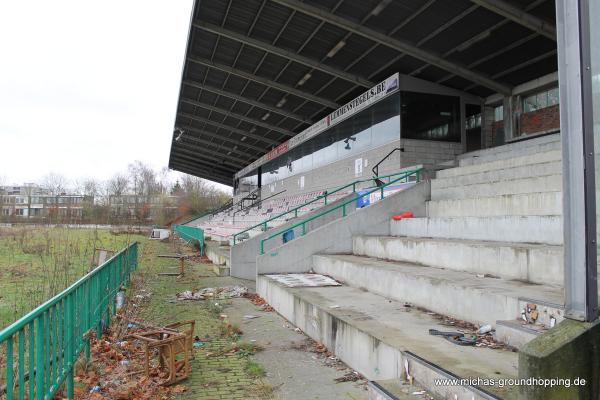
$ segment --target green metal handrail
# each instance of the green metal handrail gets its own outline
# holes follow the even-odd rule
[[[294,213],[294,218],[298,218],[298,210],[319,200],[324,199],[325,206],[327,203],[327,198],[333,194],[352,186],[352,193],[356,193],[356,186],[361,183],[385,179],[387,178],[389,182],[393,176],[403,175],[408,172],[415,171],[417,170],[412,170],[408,171],[403,171],[381,176],[377,176],[366,179],[357,180],[333,190],[334,191],[326,191],[326,193],[318,196],[311,200],[301,205],[269,218],[259,223],[249,227],[233,235],[233,244],[236,245],[236,238],[240,235],[258,227],[262,227],[264,232],[266,231],[268,222],[270,222],[288,214]]]
[[[174,231],[178,232],[183,239],[192,242],[197,242],[199,246],[200,250],[200,255],[204,255],[205,242],[204,239],[204,232],[202,228],[180,225],[174,225]]]
[[[399,177],[383,185],[344,202],[334,207],[319,213],[313,216],[303,220],[291,226],[284,228],[261,240],[260,245],[260,255],[264,254],[264,246],[265,242],[286,232],[301,226],[302,228],[302,236],[306,235],[306,223],[319,218],[341,208],[342,210],[342,217],[346,217],[346,206],[357,201],[357,200],[370,195],[378,191],[381,191],[381,199],[384,199],[384,189],[389,186],[402,180],[414,175],[416,176],[415,182],[419,182],[421,179],[421,175],[424,169],[420,168],[415,170],[406,171]]]
[[[138,245],[136,241],[84,276],[62,292],[36,308],[0,332],[0,346],[5,343],[6,359],[6,385],[5,392],[7,400],[28,398],[38,400],[51,399],[66,380],[67,396],[71,400],[74,395],[74,365],[81,352],[85,350],[85,356],[89,361],[90,351],[90,342],[88,333],[95,331],[98,338],[102,335],[102,326],[110,324],[110,316],[116,312],[115,298],[121,287],[128,284],[130,275],[137,266]],[[25,382],[26,378],[28,382],[27,388]]]

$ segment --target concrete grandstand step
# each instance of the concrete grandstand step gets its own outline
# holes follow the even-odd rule
[[[531,244],[466,240],[361,235],[353,238],[353,251],[355,255],[365,256],[388,260],[406,262],[459,271],[469,272],[475,274],[488,274],[507,279],[514,279],[536,283],[554,285],[562,285],[564,280],[563,269],[563,246],[540,245]]]
[[[500,216],[496,217],[473,217],[413,218],[390,222],[392,236],[401,236],[477,240],[490,241],[547,244],[556,245],[563,245],[562,216]]]
[[[459,155],[456,159],[464,159],[476,156],[481,156],[506,152],[509,151],[519,150],[524,148],[535,147],[548,143],[559,142],[561,141],[560,133],[556,133],[554,134],[541,136],[524,140],[510,142],[499,146],[481,149]]]
[[[480,163],[493,161],[520,156],[555,150],[561,150],[561,145],[560,136],[556,135],[548,140],[541,142],[537,142],[528,144],[527,141],[523,141],[493,148],[464,154],[459,157],[459,166],[475,165]]]
[[[313,260],[313,270],[317,273],[326,274],[348,285],[399,301],[404,301],[431,311],[477,324],[494,324],[498,320],[517,319],[521,313],[519,298],[526,296],[546,302],[559,303],[563,301],[562,288],[547,286],[491,277],[479,277],[474,274],[401,262],[394,262],[368,257],[352,255],[314,255]]]
[[[514,215],[530,216],[543,215],[562,215],[562,192],[547,192],[539,193],[532,193],[460,199],[438,200],[426,202],[427,216],[434,218],[439,217],[476,217]]]
[[[432,181],[431,200],[466,199],[464,198],[486,197],[504,195],[523,194],[549,192],[562,192],[562,175],[558,174],[552,175],[538,176],[507,180],[495,181],[485,181],[480,183],[468,184],[458,186],[442,187],[435,184],[436,180]]]
[[[495,170],[499,170],[516,167],[550,162],[561,161],[562,157],[561,151],[556,150],[552,151],[544,152],[504,159],[472,165],[442,170],[437,173],[436,177],[444,178],[454,176],[466,175],[476,173]]]
[[[497,321],[494,336],[496,340],[518,349],[519,349],[524,345],[538,336],[546,330],[530,324],[525,324],[518,320],[508,320],[506,321]]]
[[[436,398],[421,387],[399,379],[388,379],[390,380],[369,381],[367,386],[368,400],[421,400],[429,398]]]
[[[529,165],[512,167],[506,169],[477,172],[449,177],[440,177],[439,173],[432,182],[432,190],[437,190],[443,188],[453,188],[468,185],[507,181],[552,175],[562,175],[562,161],[549,161],[551,162],[538,163]]]
[[[496,398],[476,387],[442,384],[436,379],[451,379],[459,377],[482,377],[509,378],[517,376],[517,353],[487,348],[458,346],[440,337],[428,335],[429,329],[448,330],[447,326],[440,325],[440,321],[423,311],[411,307],[409,313],[403,304],[350,286],[289,288],[261,274],[257,280],[257,292],[283,316],[315,340],[321,342],[337,356],[352,368],[371,380],[401,379],[405,373],[405,366],[418,385],[443,398],[464,400]],[[505,399],[516,398],[516,393],[507,388],[494,388],[494,395]]]

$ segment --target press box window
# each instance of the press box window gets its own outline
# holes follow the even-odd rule
[[[495,107],[494,112],[494,122],[504,121],[503,120],[504,118],[503,107],[502,105],[500,106]]]
[[[523,109],[524,113],[536,111],[541,109],[553,106],[559,104],[559,95],[558,88],[555,88],[548,90],[535,94],[525,97],[523,101]]]

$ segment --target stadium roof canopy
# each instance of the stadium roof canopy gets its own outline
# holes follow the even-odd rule
[[[396,72],[439,83],[483,97],[496,93],[509,94],[514,86],[556,71],[557,59],[554,0],[306,0],[196,0],[191,21],[169,163],[170,168],[231,186],[234,173],[330,112]]]

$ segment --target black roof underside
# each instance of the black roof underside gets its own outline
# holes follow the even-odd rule
[[[413,76],[485,97],[557,70],[554,0],[404,0],[196,0],[190,28],[169,163],[170,168],[231,186],[234,173],[376,83],[397,72]],[[517,14],[507,15],[505,7],[511,7]],[[514,16],[527,15],[526,21]],[[338,45],[339,51],[328,55]]]

